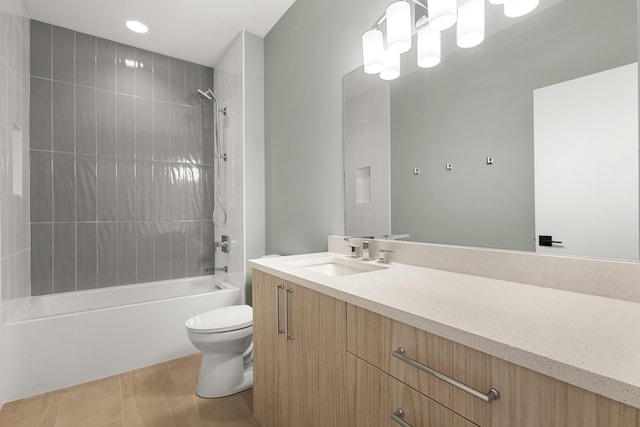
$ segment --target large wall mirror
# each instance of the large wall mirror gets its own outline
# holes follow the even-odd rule
[[[513,21],[503,15],[500,7],[487,3],[487,36],[482,44],[472,49],[455,48],[455,28],[443,33],[442,62],[434,68],[417,69],[415,49],[402,55],[402,75],[390,83],[357,69],[344,77],[344,123],[346,234],[379,237],[391,234],[409,234],[412,241],[638,261],[640,248],[638,109],[638,0],[542,0],[534,14]],[[551,236],[552,246],[540,245],[540,236]]]

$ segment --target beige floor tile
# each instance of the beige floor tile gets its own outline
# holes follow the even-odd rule
[[[122,419],[120,381],[118,376],[88,383],[63,390],[59,406],[59,410],[55,427],[100,426]]]
[[[5,403],[0,411],[0,417],[17,414],[17,413],[36,410],[60,402],[61,391],[53,391],[53,392],[47,393],[16,401]]]
[[[170,389],[175,388],[167,363],[163,363],[156,365],[125,373],[120,375],[122,388],[122,398],[125,399],[142,395],[164,395]]]
[[[251,388],[249,389],[244,391],[240,393],[239,394],[239,395],[250,410],[253,411],[253,389]]]
[[[58,410],[58,404],[52,404],[47,406],[42,407],[32,410],[20,412],[13,415],[4,416],[0,418],[0,427],[54,427]]]
[[[192,425],[196,426],[235,427],[259,427],[251,412],[244,402],[238,395],[221,399],[197,399],[197,414],[194,419]]]

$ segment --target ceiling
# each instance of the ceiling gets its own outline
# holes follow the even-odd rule
[[[244,29],[259,36],[264,37],[295,0],[24,0],[31,18],[48,23],[196,63],[209,66],[214,66],[238,33]],[[127,29],[124,24],[126,20],[137,19],[150,27],[147,34],[136,34]]]

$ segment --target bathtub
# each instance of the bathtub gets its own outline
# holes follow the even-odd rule
[[[208,310],[241,303],[241,290],[228,282],[218,282],[211,276],[207,276],[60,294],[26,298],[12,309],[10,317],[4,326],[4,354],[5,368],[4,395],[6,402],[98,379],[198,352],[188,339],[184,324],[189,317]]]

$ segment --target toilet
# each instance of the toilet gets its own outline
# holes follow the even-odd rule
[[[252,387],[253,383],[252,336],[252,307],[245,305],[235,305],[211,310],[192,317],[185,322],[188,336],[195,347],[202,352],[202,358],[196,392],[198,396],[205,398],[215,398],[231,395]]]

